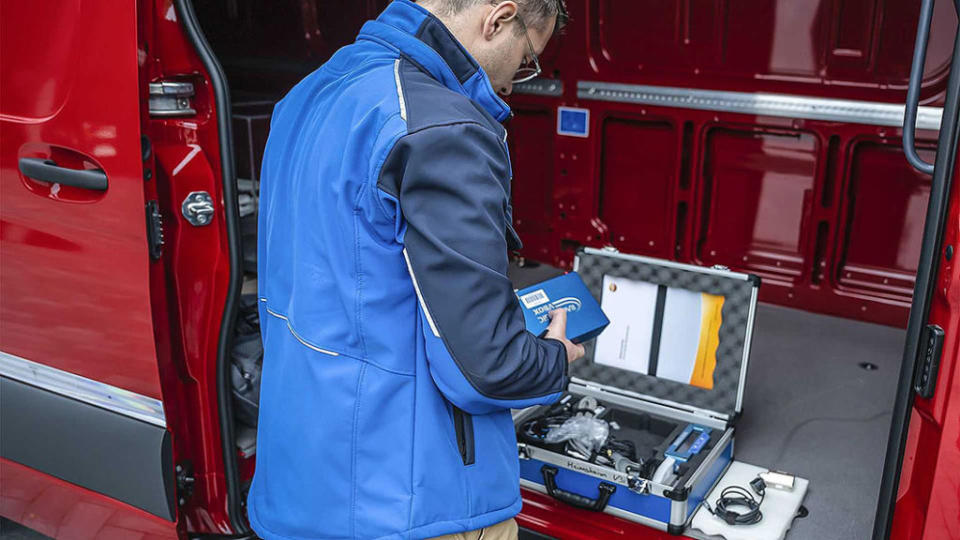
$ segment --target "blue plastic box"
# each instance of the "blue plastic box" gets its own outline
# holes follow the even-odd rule
[[[608,325],[609,321],[594,298],[577,273],[572,272],[517,291],[517,295],[523,310],[527,329],[539,337],[545,332],[550,322],[549,313],[556,309],[566,309],[568,313],[566,332],[569,340],[575,343],[581,343],[597,337]]]

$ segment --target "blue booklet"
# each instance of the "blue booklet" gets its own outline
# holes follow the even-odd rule
[[[527,330],[541,338],[550,323],[550,312],[557,309],[567,309],[567,339],[575,343],[581,343],[594,338],[608,326],[609,321],[577,273],[572,272],[517,291],[517,295],[524,313]]]

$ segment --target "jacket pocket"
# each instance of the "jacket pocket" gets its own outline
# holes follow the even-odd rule
[[[457,446],[464,464],[465,465],[472,465],[475,461],[475,444],[474,437],[473,420],[471,415],[462,411],[458,407],[451,405],[453,414],[454,427],[457,441]]]

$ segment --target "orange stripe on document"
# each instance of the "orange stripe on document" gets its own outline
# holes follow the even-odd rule
[[[722,308],[725,298],[722,296],[703,293],[702,298],[702,315],[699,344],[694,368],[690,383],[691,385],[712,390],[714,383],[713,377],[717,361],[716,356],[719,343],[719,329],[722,323]]]

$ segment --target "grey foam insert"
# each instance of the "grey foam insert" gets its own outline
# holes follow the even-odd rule
[[[736,409],[750,310],[753,303],[754,284],[741,277],[705,272],[693,267],[664,266],[653,260],[641,260],[614,253],[589,253],[580,254],[578,273],[595,298],[600,302],[604,276],[619,277],[724,297],[713,389],[707,389],[595,363],[593,356],[596,340],[586,343],[586,357],[571,365],[571,375],[577,378],[687,405],[732,416]]]

